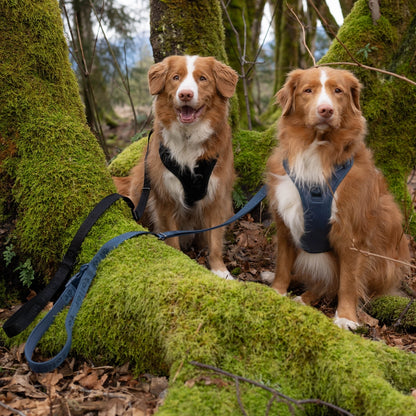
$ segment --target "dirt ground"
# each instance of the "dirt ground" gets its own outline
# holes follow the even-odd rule
[[[25,360],[22,345],[11,350],[0,345],[0,416],[22,415],[39,416],[52,415],[63,416],[75,415],[98,416],[146,416],[153,415],[161,403],[166,392],[168,380],[164,377],[158,377],[148,374],[143,374],[136,378],[132,376],[127,362],[123,367],[104,366],[97,367],[81,358],[69,358],[55,372],[44,374],[36,374],[31,372]],[[238,221],[228,229],[225,247],[225,259],[228,269],[239,279],[245,281],[254,281],[263,284],[260,277],[261,271],[272,271],[274,267],[273,227],[266,214],[262,215],[257,211],[253,216],[249,215]],[[371,321],[368,336],[404,350],[416,352],[416,333],[401,333],[393,328],[379,325],[377,321]],[[206,264],[206,252],[190,250],[187,254],[201,264]],[[323,303],[315,306],[330,317],[334,315],[334,305]],[[408,285],[416,292],[416,273],[414,270],[407,280]],[[409,178],[409,189],[415,198],[416,186],[416,174]],[[410,244],[412,255],[412,264],[416,265],[416,246],[413,240]],[[3,320],[12,314],[10,310],[0,309],[0,319]],[[130,138],[130,132],[124,132]]]

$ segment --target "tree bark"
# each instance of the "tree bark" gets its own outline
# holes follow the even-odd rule
[[[264,383],[294,398],[315,398],[333,403],[357,415],[416,416],[416,403],[410,394],[416,379],[416,356],[370,341],[337,328],[322,314],[311,308],[300,305],[262,285],[221,280],[182,254],[152,237],[146,236],[125,242],[102,262],[75,324],[72,353],[90,358],[96,365],[103,362],[117,364],[129,361],[136,374],[148,372],[170,374],[170,385],[167,397],[158,415],[185,415],[242,414],[234,385],[226,378],[195,367],[188,362],[194,360]],[[113,190],[110,177],[106,169],[104,156],[86,125],[75,79],[71,71],[56,0],[45,0],[41,2],[0,0],[0,24],[3,29],[0,41],[0,77],[3,87],[0,91],[0,135],[9,150],[2,160],[1,169],[14,183],[8,194],[19,208],[17,217],[20,246],[33,256],[40,269],[48,269],[54,265],[82,220],[98,200]],[[115,235],[138,228],[120,204],[109,211],[94,228],[83,245],[80,262],[87,262],[100,246]],[[238,390],[241,404],[248,414],[264,415],[269,404],[273,413],[291,415],[287,405],[270,402],[271,394],[252,385],[240,382]],[[40,346],[43,353],[53,353],[60,349],[64,341],[63,312]],[[300,413],[331,413],[309,404]],[[18,343],[25,339],[27,332],[11,342]]]
[[[394,77],[381,74],[361,67],[345,65],[344,68],[353,71],[364,85],[361,99],[363,112],[368,124],[367,144],[373,149],[376,163],[386,176],[390,187],[405,212],[409,213],[411,209],[406,185],[407,178],[416,160],[416,113],[412,110],[416,101],[416,91],[414,86]],[[320,62],[326,64],[333,62],[353,62],[353,59],[370,67],[386,69],[412,79],[416,78],[416,66],[414,58],[414,51],[416,47],[416,38],[415,34],[416,22],[415,16],[416,10],[416,3],[410,0],[401,2],[400,9],[394,0],[381,2],[380,8],[381,18],[374,24],[367,0],[358,0],[337,36],[349,52],[348,54],[338,41],[333,42],[326,56]],[[416,222],[414,218],[406,232],[416,233]]]

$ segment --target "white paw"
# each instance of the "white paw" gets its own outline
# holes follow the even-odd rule
[[[306,307],[306,303],[303,301],[301,296],[295,296],[297,297],[293,298],[294,301],[302,305],[305,305]]]
[[[270,283],[269,284],[273,283],[275,277],[275,273],[274,272],[264,271],[260,273],[261,280],[266,283]]]
[[[359,323],[352,321],[346,318],[342,318],[338,317],[338,313],[336,312],[335,316],[333,320],[333,321],[339,328],[349,330],[355,330],[360,326]]]
[[[283,294],[278,291],[278,290],[273,288],[274,291],[278,294],[282,296],[287,296],[287,292],[283,293]]]
[[[232,275],[228,270],[211,270],[214,274],[226,280],[235,280],[235,279]]]

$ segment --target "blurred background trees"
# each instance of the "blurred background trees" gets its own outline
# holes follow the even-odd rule
[[[238,86],[237,93],[239,126],[244,129],[265,129],[268,125],[266,115],[275,92],[282,84],[286,73],[292,68],[309,66],[312,62],[302,43],[302,30],[295,14],[305,27],[307,44],[317,58],[323,56],[339,26],[333,13],[337,0],[316,0],[315,4],[331,29],[321,24],[315,11],[308,3],[297,0],[248,0],[188,1],[185,7],[183,1],[139,0],[123,0],[123,4],[114,0],[60,0],[61,7],[73,64],[76,71],[88,122],[109,158],[125,146],[131,137],[146,127],[146,120],[150,120],[151,102],[147,87],[147,69],[155,61],[160,61],[165,55],[186,53],[212,55],[230,64],[240,75],[241,81]],[[344,1],[339,2],[344,16],[350,12],[355,1]]]

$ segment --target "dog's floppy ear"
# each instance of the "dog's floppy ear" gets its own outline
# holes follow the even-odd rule
[[[166,79],[166,75],[168,70],[168,66],[166,62],[162,61],[151,66],[148,72],[148,78],[149,90],[151,95],[155,95],[160,94],[163,90],[165,85]]]
[[[213,73],[216,83],[216,87],[218,91],[222,96],[226,98],[230,98],[234,94],[235,90],[238,80],[238,76],[236,72],[230,67],[214,59],[213,69]]]
[[[351,104],[353,112],[356,113],[361,113],[360,98],[360,93],[362,86],[356,77],[351,73],[349,73],[349,78],[350,88],[352,100]]]
[[[295,102],[294,97],[296,88],[300,77],[303,72],[300,68],[289,73],[287,77],[286,81],[283,87],[277,92],[276,97],[276,101],[282,108],[282,115],[285,116],[289,115],[291,112],[295,110]]]

